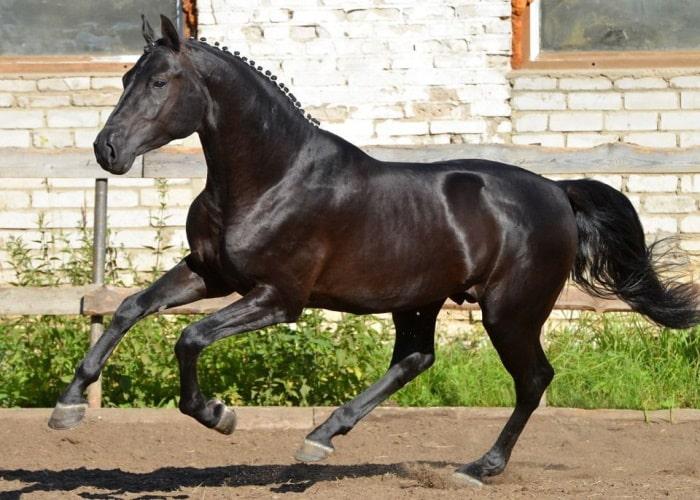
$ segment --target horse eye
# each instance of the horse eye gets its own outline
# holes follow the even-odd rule
[[[153,87],[157,88],[161,88],[165,86],[168,83],[165,81],[161,80],[157,80],[153,82]]]

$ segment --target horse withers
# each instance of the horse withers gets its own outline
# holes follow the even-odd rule
[[[698,323],[697,296],[691,285],[660,278],[634,208],[620,192],[593,180],[554,182],[517,167],[483,160],[456,160],[425,164],[381,162],[337,136],[318,127],[285,85],[250,59],[194,39],[182,40],[168,18],[162,17],[161,40],[144,20],[145,52],[123,78],[124,92],[94,144],[96,159],[105,170],[119,175],[128,171],[136,156],[196,132],[201,140],[208,170],[205,188],[191,204],[186,226],[191,253],[149,287],[123,301],[108,328],[79,365],[72,381],[60,396],[49,425],[55,429],[71,428],[82,420],[86,406],[82,392],[95,380],[118,342],[136,321],[158,310],[237,291],[243,298],[185,328],[175,346],[181,385],[179,408],[204,425],[226,434],[235,430],[234,410],[202,394],[197,379],[197,359],[202,350],[219,339],[297,319],[305,306],[357,313],[392,313],[397,335],[389,369],[381,379],[336,411],[308,435],[296,456],[301,461],[321,460],[334,451],[332,437],[349,432],[365,414],[434,363],[434,333],[437,314],[446,300],[479,302],[486,331],[515,383],[516,407],[492,448],[479,459],[457,469],[456,476],[474,483],[503,471],[519,436],[554,374],[539,341],[540,331],[568,277],[596,296],[617,295],[637,311],[664,325],[681,329]]]

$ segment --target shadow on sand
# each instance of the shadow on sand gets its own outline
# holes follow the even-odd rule
[[[120,498],[124,495],[142,494],[139,498],[144,499],[167,498],[189,498],[180,492],[182,488],[210,487],[271,486],[270,491],[275,493],[302,492],[319,482],[351,478],[375,477],[390,474],[400,477],[408,477],[406,463],[386,464],[332,465],[303,464],[285,465],[242,465],[204,468],[184,467],[166,467],[143,473],[123,471],[119,469],[104,470],[83,468],[62,470],[0,470],[0,481],[19,481],[27,485],[13,491],[0,492],[0,500],[18,499],[23,495],[35,492],[66,492],[85,487],[102,491],[74,493],[84,498]],[[445,462],[415,462],[428,467],[444,467],[452,464]],[[166,491],[173,494],[163,495]]]

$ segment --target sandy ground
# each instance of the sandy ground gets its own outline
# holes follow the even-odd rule
[[[93,412],[82,426],[70,431],[52,431],[46,427],[47,411],[0,410],[0,498],[207,498],[421,499],[482,498],[659,498],[700,499],[700,411],[677,412],[673,423],[658,415],[646,424],[639,413],[594,411],[539,409],[520,439],[506,472],[480,488],[455,486],[450,477],[454,468],[480,455],[491,445],[506,419],[503,409],[439,409],[418,411],[387,410],[370,416],[348,435],[335,438],[336,452],[324,464],[296,464],[292,455],[308,430],[304,420],[288,421],[269,410],[261,417],[253,412],[240,415],[241,425],[245,417],[251,420],[231,436],[220,435],[173,411],[104,410],[97,419]]]

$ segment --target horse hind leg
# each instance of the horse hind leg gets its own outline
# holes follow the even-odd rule
[[[539,339],[542,326],[551,311],[552,305],[559,291],[553,291],[549,298],[535,304],[531,299],[518,304],[494,293],[482,305],[484,316],[484,325],[505,367],[513,378],[516,392],[516,404],[513,412],[491,449],[479,459],[460,468],[454,473],[457,481],[472,484],[480,484],[482,479],[500,474],[505,468],[509,460],[512,450],[531,415],[538,406],[545,390],[553,378],[554,372],[545,355]]]
[[[330,417],[309,434],[296,454],[296,459],[303,462],[314,462],[327,458],[334,450],[331,440],[337,435],[347,433],[364,417],[383,401],[432,365],[434,361],[434,335],[437,316],[443,301],[425,307],[409,311],[394,313],[393,318],[396,329],[396,338],[390,367],[383,377],[351,401],[335,410]]]

